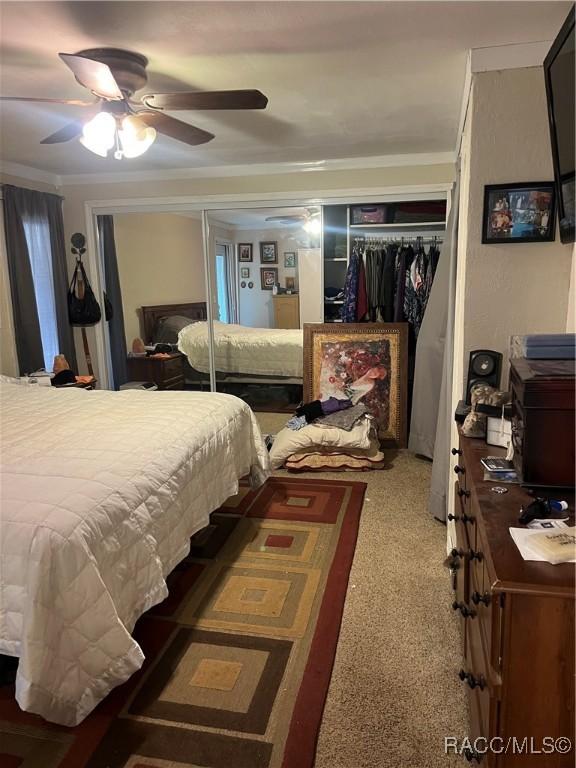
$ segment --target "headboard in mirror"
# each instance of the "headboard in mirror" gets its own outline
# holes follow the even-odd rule
[[[141,330],[143,339],[146,344],[155,343],[154,335],[160,321],[166,317],[177,316],[189,317],[191,321],[206,320],[207,316],[206,302],[196,302],[192,303],[185,303],[164,305],[146,306],[141,306]]]

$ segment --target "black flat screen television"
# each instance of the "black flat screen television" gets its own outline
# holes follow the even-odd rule
[[[575,242],[575,203],[576,199],[575,180],[575,5],[571,10],[548,54],[544,62],[544,67],[555,178],[557,190],[560,232],[562,243]]]

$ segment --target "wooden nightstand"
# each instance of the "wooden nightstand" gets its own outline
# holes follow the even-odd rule
[[[300,327],[299,308],[299,294],[281,294],[273,296],[274,317],[275,321],[274,327],[280,329],[297,329]]]
[[[149,356],[143,357],[135,357],[129,356],[127,360],[127,368],[129,379],[133,381],[150,381],[155,383],[159,390],[184,390],[184,357],[181,353],[177,352],[160,357]]]

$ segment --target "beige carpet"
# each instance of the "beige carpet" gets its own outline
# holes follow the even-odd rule
[[[368,483],[339,641],[338,650],[318,744],[316,768],[449,768],[462,765],[463,758],[444,755],[444,737],[453,735],[461,738],[467,734],[467,713],[464,688],[456,676],[461,665],[458,626],[450,605],[453,598],[444,566],[446,529],[427,514],[426,507],[431,465],[406,452],[399,452],[388,470],[354,474],[354,478]],[[263,430],[272,432],[272,414],[258,414]],[[341,477],[334,473],[324,475],[302,474],[297,477]]]

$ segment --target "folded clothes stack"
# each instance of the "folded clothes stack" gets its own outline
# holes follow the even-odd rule
[[[300,407],[284,429],[277,434],[270,453],[272,467],[276,469],[284,465],[293,471],[328,470],[340,471],[348,469],[359,470],[382,468],[384,460],[368,409],[362,402],[353,406],[350,400],[331,398],[324,401],[315,400]]]

